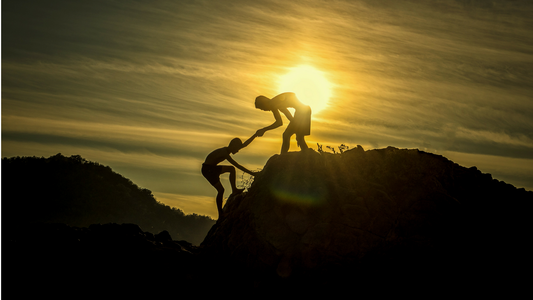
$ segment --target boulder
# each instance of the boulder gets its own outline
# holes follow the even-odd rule
[[[513,228],[521,233],[506,233],[511,235],[528,234],[527,216],[522,210],[531,208],[533,194],[498,181],[476,169],[464,168],[441,156],[420,151],[390,148],[366,151],[359,147],[340,154],[318,153],[313,150],[272,156],[247,192],[228,199],[224,207],[224,214],[211,229],[201,246],[202,253],[216,256],[246,274],[270,274],[272,278],[283,279],[321,278],[316,282],[335,281],[343,279],[403,273],[407,270],[425,275],[429,269],[434,275],[462,267],[467,262],[479,262],[502,249],[523,245],[516,242],[485,250],[492,233]],[[488,223],[491,218],[499,219],[498,227]],[[514,238],[506,238],[507,243]]]

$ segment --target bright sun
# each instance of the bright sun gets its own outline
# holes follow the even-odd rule
[[[313,113],[320,111],[328,106],[328,101],[331,95],[331,89],[330,84],[321,71],[318,70],[313,67],[305,65],[291,68],[289,73],[288,73],[280,77],[280,92],[294,92],[301,102],[311,106]]]

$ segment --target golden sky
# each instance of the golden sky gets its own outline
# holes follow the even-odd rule
[[[437,0],[405,1],[401,0],[305,1],[225,1],[2,1],[2,157],[21,156],[80,155],[86,159],[107,165],[140,186],[152,190],[158,200],[187,212],[216,216],[215,191],[200,173],[201,163],[210,151],[225,146],[233,137],[248,138],[258,129],[274,123],[272,114],[254,108],[254,98],[260,94],[271,98],[281,91],[282,77],[295,67],[305,65],[320,71],[330,84],[331,97],[325,109],[314,112],[311,136],[307,137],[309,146],[361,145],[366,149],[387,147],[414,148],[444,156],[466,167],[474,166],[498,179],[533,191],[533,2],[526,0]],[[261,168],[270,156],[279,153],[284,127],[266,133],[233,157],[251,170]],[[226,174],[222,182],[230,191]]]

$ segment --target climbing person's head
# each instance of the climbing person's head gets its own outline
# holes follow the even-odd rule
[[[229,151],[233,154],[237,153],[242,147],[242,143],[241,139],[237,138],[235,138],[231,140],[228,146]]]
[[[255,107],[262,110],[266,111],[270,110],[270,99],[264,96],[260,95],[261,96],[256,97],[255,102]]]

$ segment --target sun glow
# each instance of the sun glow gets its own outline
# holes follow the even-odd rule
[[[311,106],[313,113],[320,111],[328,106],[328,102],[331,95],[331,86],[330,84],[322,72],[310,66],[304,65],[292,68],[291,68],[289,73],[288,73],[280,77],[280,92],[294,92],[301,102]]]

